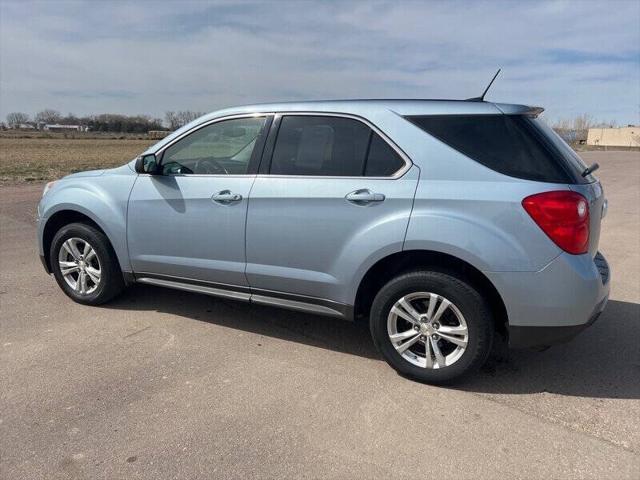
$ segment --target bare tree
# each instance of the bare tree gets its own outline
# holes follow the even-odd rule
[[[183,126],[189,123],[199,117],[203,115],[203,113],[201,112],[187,111],[180,111],[176,113],[180,122],[180,126]]]
[[[557,131],[568,130],[572,129],[573,122],[569,119],[558,119],[552,124],[554,125],[551,125],[553,129]]]
[[[58,123],[62,120],[62,115],[58,111],[51,109],[46,109],[37,113],[35,116],[35,121],[39,123],[42,122],[42,123],[53,124]]]
[[[165,122],[170,130],[175,130],[189,123],[204,114],[202,112],[188,111],[166,111],[165,114]]]
[[[595,122],[591,116],[591,115],[585,113],[577,116],[573,121],[573,129],[578,131],[583,130],[587,130],[592,127]]]
[[[68,113],[66,116],[60,119],[60,123],[68,125],[77,125],[81,123],[79,117],[78,117],[72,113]]]
[[[173,111],[169,111],[165,112],[165,122],[168,128],[173,131],[180,127],[179,121],[177,116],[175,112]]]
[[[29,121],[29,117],[27,114],[20,112],[13,112],[8,114],[6,118],[8,124],[10,128],[15,128],[22,124],[23,124]]]

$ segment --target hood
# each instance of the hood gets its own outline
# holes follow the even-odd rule
[[[86,177],[93,177],[100,176],[104,174],[106,170],[105,169],[101,169],[99,170],[95,170],[83,171],[71,174],[64,177],[62,178],[67,179]]]

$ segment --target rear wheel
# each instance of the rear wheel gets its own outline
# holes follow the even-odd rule
[[[95,305],[105,303],[120,293],[124,287],[123,277],[115,254],[106,236],[100,231],[89,225],[81,223],[73,223],[63,227],[57,232],[52,241],[49,258],[52,270],[57,282],[64,292],[75,301],[82,304]]]
[[[485,361],[491,349],[493,337],[493,319],[487,303],[475,288],[455,276],[439,272],[417,271],[404,274],[393,279],[380,290],[373,303],[370,318],[370,327],[374,342],[389,364],[400,373],[416,380],[432,383],[443,383],[450,382],[479,368]]]

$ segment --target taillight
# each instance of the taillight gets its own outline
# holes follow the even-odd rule
[[[589,208],[587,200],[580,194],[570,191],[550,191],[526,197],[522,202],[524,208],[542,230],[562,249],[571,254],[582,254],[588,252],[589,234]]]

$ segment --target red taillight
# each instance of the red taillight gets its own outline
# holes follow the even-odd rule
[[[589,209],[587,200],[580,194],[570,191],[552,191],[533,195],[525,198],[522,202],[524,208],[537,224],[560,248],[571,254],[582,254],[588,252],[589,234]]]

